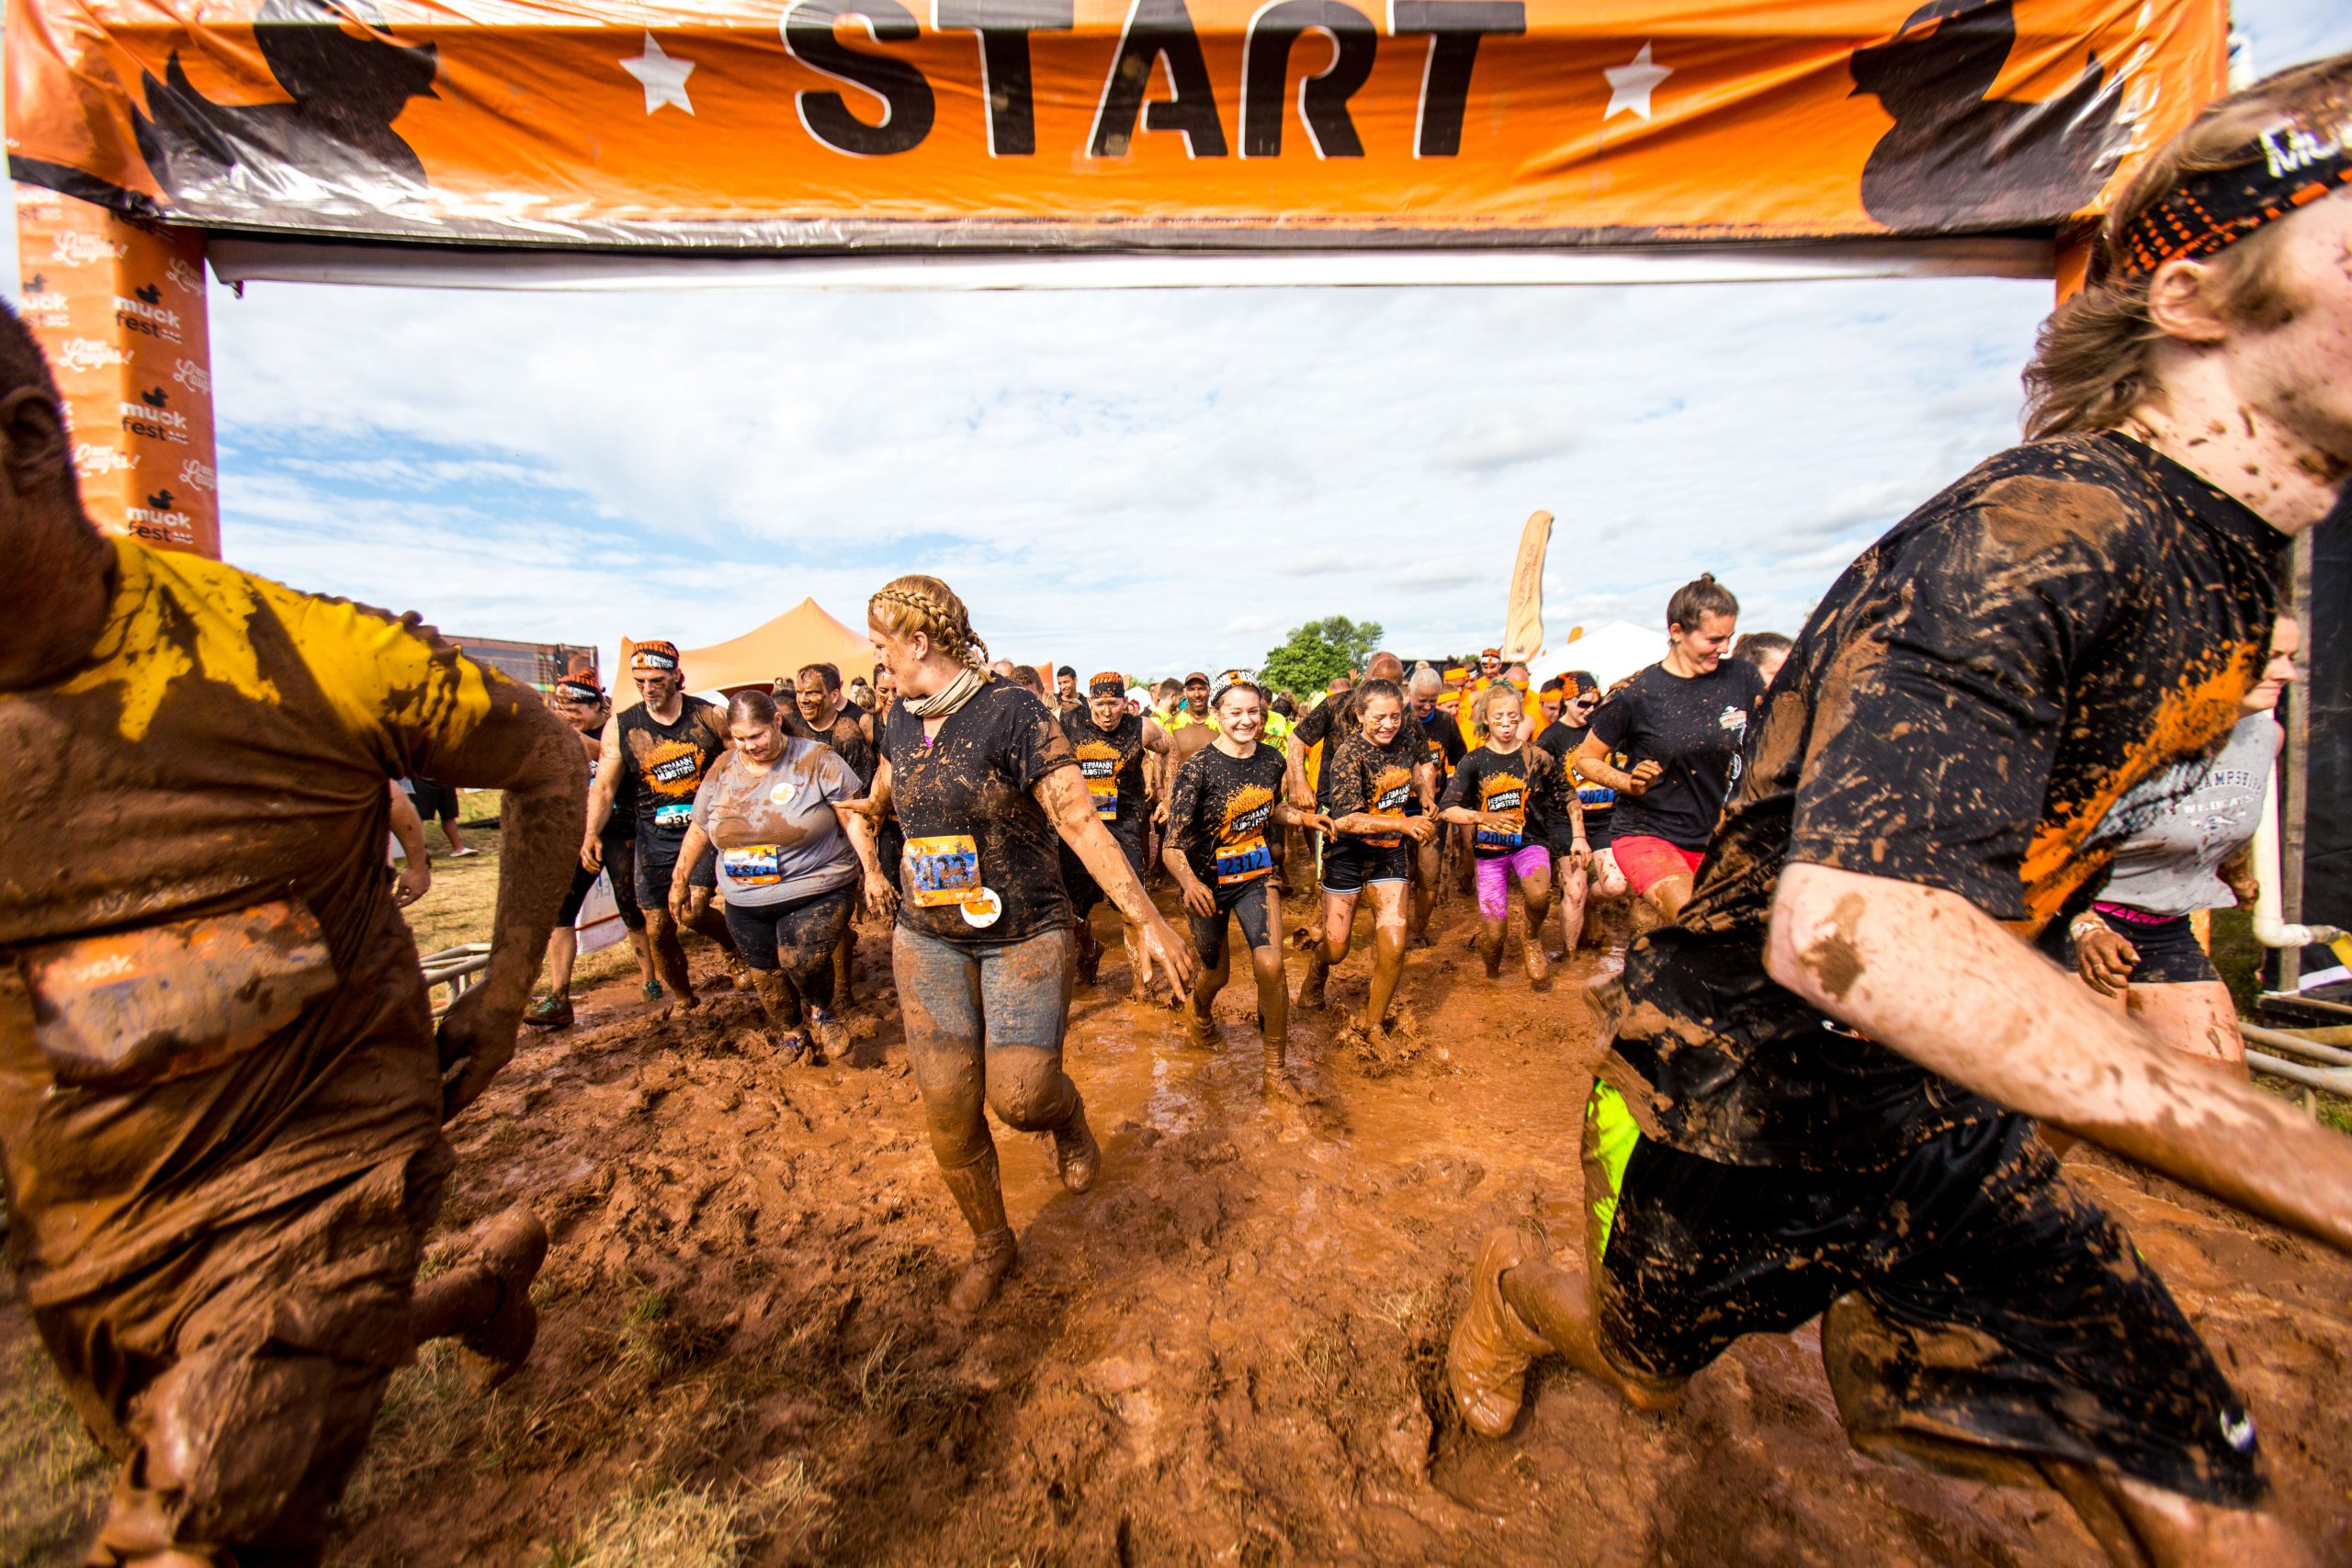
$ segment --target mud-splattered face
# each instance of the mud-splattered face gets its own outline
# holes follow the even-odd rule
[[[796,704],[802,718],[813,727],[821,727],[831,722],[836,695],[828,689],[821,676],[814,671],[804,671],[796,678]]]
[[[1101,729],[1107,731],[1116,728],[1130,711],[1130,704],[1123,694],[1113,693],[1091,696],[1089,700],[1089,711],[1093,723]]]
[[[2258,681],[2249,690],[2241,703],[2241,711],[2247,715],[2274,710],[2285,689],[2296,677],[2294,660],[2301,645],[2300,623],[2290,617],[2283,617],[2277,623],[2271,640],[2267,661]]]
[[[1256,740],[1263,731],[1265,714],[1262,699],[1253,689],[1238,685],[1227,691],[1216,707],[1216,714],[1221,732],[1226,738],[1238,743],[1248,743]]]
[[[751,761],[763,765],[775,761],[782,753],[785,737],[776,724],[747,717],[730,722],[729,733],[736,750]]]
[[[921,697],[932,694],[933,688],[922,673],[922,667],[933,649],[928,635],[919,631],[902,637],[869,618],[868,638],[895,692]]]
[[[1382,694],[1365,699],[1361,705],[1361,722],[1363,731],[1370,739],[1384,746],[1394,740],[1402,725],[1403,705],[1396,697]]]
[[[1498,687],[1488,702],[1487,721],[1490,741],[1507,750],[1517,743],[1524,716],[1523,705],[1519,694],[1509,687]]]
[[[2252,329],[2231,347],[2237,363],[2235,379],[2252,417],[2279,425],[2329,470],[2312,477],[2338,486],[2352,470],[2352,186],[2341,188],[2280,221],[2282,242],[2276,254],[2281,309],[2274,321]]]
[[[683,693],[683,676],[680,671],[640,666],[633,671],[633,678],[643,701],[650,706],[662,707],[675,700]]]
[[[1669,628],[1669,638],[1691,667],[1701,673],[1710,672],[1717,667],[1736,639],[1737,619],[1732,615],[1702,615],[1696,628],[1686,628],[1678,623]]]

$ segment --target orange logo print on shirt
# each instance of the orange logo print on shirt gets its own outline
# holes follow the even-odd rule
[[[661,740],[649,747],[639,759],[641,781],[654,793],[675,799],[692,797],[700,783],[700,753],[696,748],[682,740]]]

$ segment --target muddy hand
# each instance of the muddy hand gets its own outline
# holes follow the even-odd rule
[[[1204,884],[1195,880],[1190,883],[1183,893],[1182,902],[1188,912],[1203,919],[1214,917],[1216,911],[1215,893]]]
[[[405,908],[421,899],[431,888],[432,875],[429,861],[420,855],[405,860],[395,879],[394,900],[397,908]]]
[[[514,1055],[520,1021],[519,1009],[495,1009],[488,1003],[489,987],[478,986],[459,996],[444,1016],[435,1037],[444,1075],[443,1122],[450,1121],[476,1100]]]
[[[877,919],[887,920],[894,918],[899,900],[897,890],[888,878],[876,874],[869,874],[865,878],[864,886],[865,898],[868,908]]]
[[[1655,758],[1638,763],[1629,773],[1630,785],[1626,793],[1638,796],[1645,794],[1662,773],[1664,765]]]
[[[2112,998],[2124,995],[2138,957],[2135,948],[2111,929],[2087,928],[2076,943],[2077,973],[2094,990]]]
[[[1404,835],[1417,844],[1426,844],[1434,838],[1438,824],[1434,818],[1427,816],[1407,818],[1403,819],[1401,829]]]
[[[692,906],[692,888],[681,886],[673,886],[667,901],[667,907],[673,919],[682,925],[691,925],[695,917]]]
[[[1180,997],[1187,994],[1199,967],[1199,958],[1188,941],[1179,937],[1155,909],[1141,930],[1146,974],[1138,978],[1137,994],[1148,989],[1154,974],[1164,975]]]
[[[583,838],[579,862],[583,868],[594,873],[603,868],[603,847],[601,840],[594,835]]]

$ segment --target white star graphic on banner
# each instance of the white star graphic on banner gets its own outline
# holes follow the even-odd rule
[[[1656,64],[1652,59],[1652,44],[1646,41],[1631,62],[1622,67],[1605,68],[1603,73],[1611,88],[1611,96],[1604,116],[1604,122],[1622,112],[1633,112],[1646,121],[1652,118],[1651,94],[1673,71]]]
[[[673,104],[691,116],[695,112],[684,84],[696,66],[695,62],[667,55],[649,30],[644,35],[644,52],[636,58],[621,60],[618,64],[644,87],[646,114],[650,115],[665,105]]]

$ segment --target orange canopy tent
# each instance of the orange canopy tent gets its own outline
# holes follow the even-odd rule
[[[865,637],[830,614],[812,598],[804,598],[797,605],[749,632],[727,641],[680,652],[685,688],[690,692],[729,692],[748,687],[768,689],[778,676],[790,677],[805,665],[822,662],[836,665],[845,683],[870,671],[875,656]],[[621,706],[638,700],[628,683],[628,658],[634,644],[624,638],[620,671],[616,682]]]

